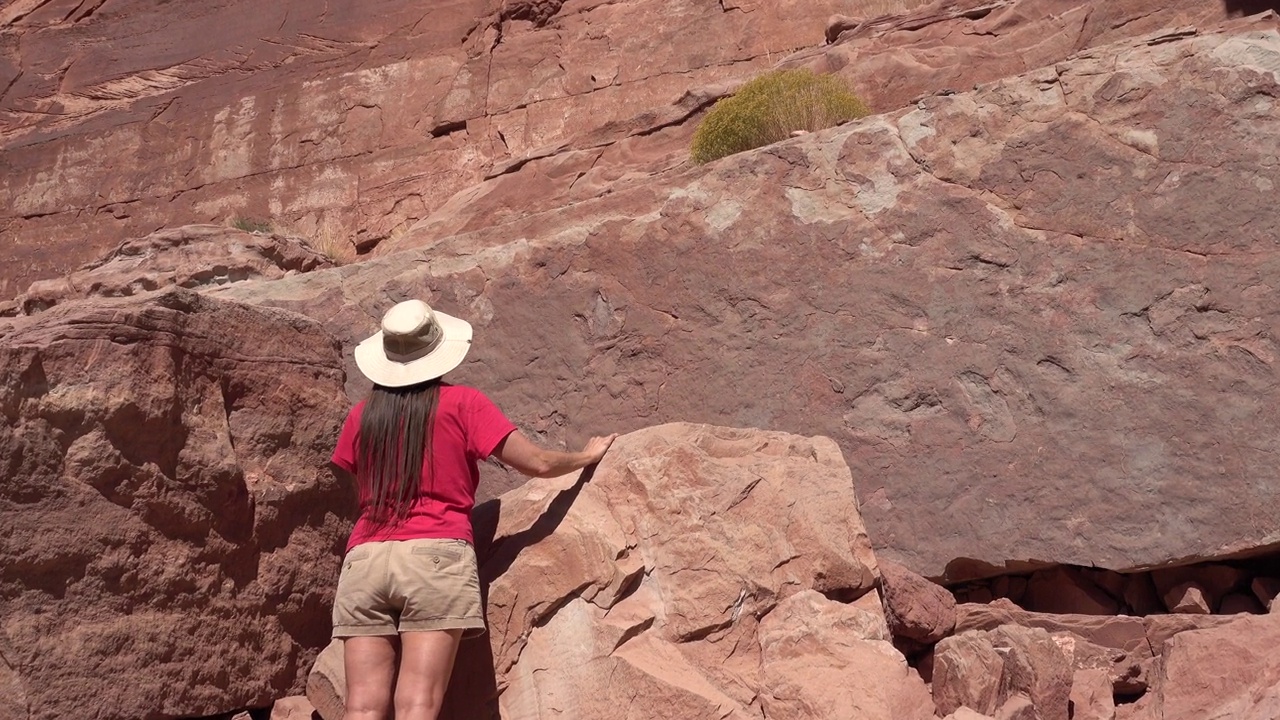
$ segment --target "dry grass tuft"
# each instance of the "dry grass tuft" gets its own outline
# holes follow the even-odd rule
[[[354,243],[344,234],[334,229],[331,225],[325,224],[318,228],[314,238],[308,241],[309,245],[318,252],[324,255],[336,265],[345,265],[355,261],[357,256],[357,251]]]
[[[235,217],[230,220],[230,226],[241,231],[253,234],[269,234],[273,230],[272,225],[268,222],[251,218],[239,217]]]
[[[831,127],[869,114],[869,109],[855,96],[841,79],[830,75],[819,75],[808,69],[801,68],[769,72],[747,83],[734,95],[718,101],[708,113],[695,132],[691,147],[691,159],[699,164],[783,140],[800,131],[811,132]]]

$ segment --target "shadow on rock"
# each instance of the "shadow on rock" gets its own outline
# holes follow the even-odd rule
[[[508,537],[495,539],[501,514],[502,502],[500,498],[481,504],[473,512],[473,526],[475,545],[480,563],[482,600],[487,616],[489,585],[508,570],[523,550],[532,546],[554,533],[566,516],[584,486],[596,472],[594,466],[583,471],[577,482],[559,493],[530,527]],[[497,679],[490,639],[486,636],[465,640],[460,646],[451,681],[440,716],[441,720],[499,718]]]
[[[1224,0],[1224,7],[1229,14],[1235,16],[1250,16],[1270,10],[1275,12],[1280,13],[1280,0]]]

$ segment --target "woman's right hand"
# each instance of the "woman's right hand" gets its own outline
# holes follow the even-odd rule
[[[525,437],[520,431],[516,430],[499,443],[492,454],[504,463],[531,477],[555,477],[575,471],[596,463],[603,457],[612,443],[617,437],[617,433],[606,436],[592,437],[580,451],[573,453],[557,451],[540,448]]]
[[[618,436],[617,432],[606,436],[595,436],[590,439],[583,448],[582,452],[592,459],[589,464],[598,463],[603,457],[613,442]]]

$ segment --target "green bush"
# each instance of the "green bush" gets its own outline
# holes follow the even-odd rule
[[[793,69],[770,72],[747,83],[735,94],[717,102],[703,120],[695,133],[691,148],[691,156],[694,162],[701,164],[735,153],[759,147],[788,138],[795,130],[815,131],[831,127],[870,114],[869,108],[839,79],[829,75],[819,75],[808,69]]]

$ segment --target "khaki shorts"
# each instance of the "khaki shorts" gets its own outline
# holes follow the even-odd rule
[[[333,637],[394,635],[399,632],[463,629],[465,638],[483,634],[484,628],[476,557],[473,547],[461,539],[416,539],[364,543],[353,548],[345,558],[335,595],[333,614]]]

